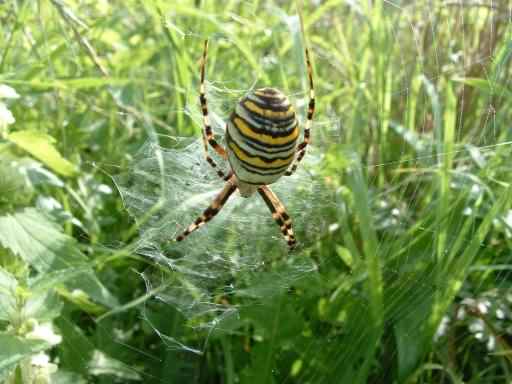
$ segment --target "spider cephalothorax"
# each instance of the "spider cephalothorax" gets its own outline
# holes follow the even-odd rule
[[[294,173],[303,157],[310,138],[310,131],[315,105],[312,71],[308,49],[305,52],[309,83],[309,100],[303,141],[297,145],[299,134],[299,127],[295,111],[287,96],[277,89],[268,87],[255,90],[240,100],[230,117],[226,127],[226,150],[214,138],[209,119],[205,87],[205,66],[209,41],[205,41],[201,67],[200,101],[204,124],[203,138],[206,160],[227,183],[211,204],[196,221],[175,239],[179,242],[213,218],[220,210],[233,192],[238,189],[243,197],[248,197],[257,191],[271,211],[274,219],[278,224],[290,247],[294,246],[296,241],[293,233],[291,220],[281,202],[268,186],[283,176],[288,176]],[[231,170],[226,174],[218,168],[216,162],[208,155],[208,144],[222,157],[228,160]]]

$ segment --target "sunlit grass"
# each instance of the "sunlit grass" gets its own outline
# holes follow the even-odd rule
[[[177,137],[200,137],[201,129],[197,106],[200,55],[204,38],[210,39],[207,85],[217,135],[238,97],[256,86],[274,85],[289,94],[303,116],[307,94],[302,39],[294,2],[231,1],[125,2],[6,2],[0,8],[0,83],[13,87],[21,98],[0,100],[17,121],[0,125],[0,346],[0,377],[19,383],[40,371],[29,364],[30,357],[43,350],[52,360],[42,366],[55,371],[53,381],[115,381],[230,383],[391,383],[506,382],[511,380],[510,344],[511,154],[511,88],[512,24],[510,7],[504,1],[487,5],[437,1],[350,2],[333,0],[304,5],[305,35],[312,52],[318,102],[310,160],[311,185],[322,185],[322,200],[280,187],[297,219],[296,228],[304,247],[288,255],[274,227],[258,231],[258,225],[274,225],[256,205],[245,211],[231,210],[232,219],[221,218],[178,250],[152,241],[173,231],[157,220],[173,216],[172,208],[159,200],[143,201],[136,222],[127,213],[130,204],[119,196],[111,175],[150,169],[147,176],[166,185],[164,170],[200,177],[197,173],[181,170],[174,154],[154,168],[144,168],[140,148],[150,142],[172,149]],[[48,324],[46,336],[35,341],[28,336],[35,324]],[[305,231],[309,221],[298,213],[302,205],[317,229]],[[205,208],[197,202],[182,225]],[[182,180],[194,198],[196,180]],[[148,198],[137,185],[135,198]],[[241,229],[255,222],[254,232]],[[258,214],[252,222],[243,212]],[[63,336],[58,344],[52,332]]]

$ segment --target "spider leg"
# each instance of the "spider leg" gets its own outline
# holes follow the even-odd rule
[[[291,167],[284,175],[288,176],[292,175],[296,170],[299,164],[303,158],[305,154],[307,145],[310,143],[310,130],[312,122],[315,109],[315,95],[313,81],[313,72],[308,48],[305,48],[305,53],[308,76],[309,84],[309,100],[307,112],[307,119],[305,124],[304,135],[304,140],[298,145],[297,150],[297,156]]]
[[[217,164],[209,154],[208,151],[208,142],[205,135],[204,136],[204,132],[202,136],[203,140],[205,157],[206,161],[210,164],[211,167],[215,169],[218,176],[224,180],[227,181],[230,179],[234,172],[230,171],[227,175],[222,169],[218,168]]]
[[[216,167],[215,163],[208,154],[208,148],[206,144],[207,143],[212,146],[212,147],[222,158],[226,159],[227,157],[225,149],[214,139],[213,133],[209,118],[206,94],[205,87],[205,67],[207,58],[208,44],[208,40],[205,40],[204,45],[204,49],[202,58],[200,66],[200,96],[199,96],[201,108],[203,116],[203,139],[205,143],[205,155],[208,161],[214,168]]]
[[[258,188],[258,192],[263,199],[267,206],[270,210],[274,219],[279,226],[282,233],[286,240],[288,245],[291,249],[295,246],[296,242],[292,226],[292,222],[283,205],[278,198],[270,188],[265,185],[263,185]]]
[[[215,197],[213,201],[207,209],[190,225],[187,228],[182,234],[176,237],[175,241],[182,241],[190,234],[204,225],[214,217],[222,208],[230,196],[236,191],[237,187],[235,183],[231,177],[224,186],[220,193]]]

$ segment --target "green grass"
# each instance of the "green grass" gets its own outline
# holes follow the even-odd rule
[[[165,240],[196,218],[220,185],[202,159],[201,147],[185,147],[202,133],[198,101],[199,62],[204,38],[210,39],[207,73],[209,102],[218,135],[236,100],[255,86],[273,85],[285,91],[303,112],[307,88],[301,35],[294,1],[165,1],[111,3],[66,1],[26,2],[7,0],[0,7],[0,83],[14,88],[20,97],[0,101],[0,382],[103,383],[141,381],[151,383],[500,383],[512,381],[511,339],[512,159],[511,102],[512,20],[507,2],[492,2],[492,6],[440,1],[350,2],[335,0],[303,5],[305,35],[313,57],[317,101],[312,146],[298,177],[280,180],[274,187],[291,214],[301,247],[289,255],[263,203],[235,198],[216,219],[178,246]],[[13,113],[16,123],[3,123],[5,107]],[[30,364],[35,355],[44,362]]]

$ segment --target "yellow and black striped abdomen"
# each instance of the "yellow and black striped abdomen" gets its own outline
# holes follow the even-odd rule
[[[245,183],[259,185],[273,183],[285,173],[294,159],[299,131],[298,123],[294,109],[289,100],[282,92],[273,88],[263,88],[255,91],[243,98],[237,105],[228,122],[227,127],[226,139],[228,158],[233,171],[239,180]]]

